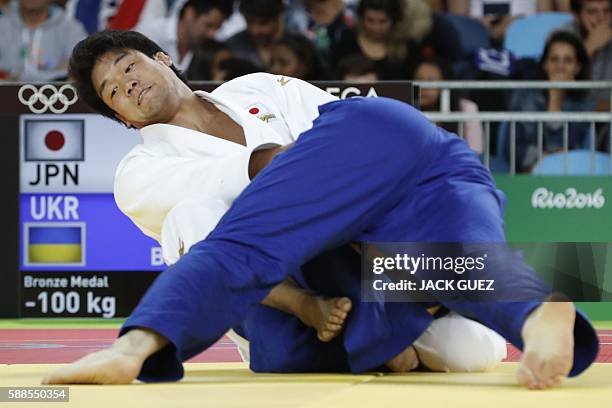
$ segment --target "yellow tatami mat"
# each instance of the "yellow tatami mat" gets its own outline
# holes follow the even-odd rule
[[[401,375],[379,374],[360,375],[320,374],[252,374],[244,363],[186,363],[186,378],[179,383],[153,384],[135,384],[127,386],[70,386],[70,403],[19,403],[10,405],[19,407],[34,406],[110,408],[205,407],[214,408],[253,407],[278,408],[283,407],[316,408],[320,407],[341,408],[370,407],[375,408],[398,407],[412,408],[453,407],[524,408],[529,407],[580,408],[612,406],[612,363],[595,364],[583,375],[551,390],[527,391],[515,385],[514,375],[517,363],[505,363],[493,372],[473,374],[413,373]],[[44,374],[55,365],[0,365],[0,386],[37,386]],[[0,403],[0,407],[10,406],[6,403]]]

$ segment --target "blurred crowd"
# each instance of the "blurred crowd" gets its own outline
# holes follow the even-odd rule
[[[612,80],[611,0],[241,0],[0,0],[0,79],[16,81],[46,81],[66,78],[67,63],[72,47],[89,33],[106,29],[136,30],[148,36],[166,50],[176,66],[191,80],[225,81],[248,73],[263,71],[311,80],[339,80],[364,81],[417,79],[427,81],[458,79],[498,80],[503,79],[537,79],[555,81]],[[480,110],[559,111],[610,111],[610,95],[608,91],[574,92],[554,89],[548,91],[484,92],[480,91],[457,93],[451,99],[451,110],[476,113]],[[528,170],[534,163],[535,125],[523,124],[516,129],[520,144],[516,159],[518,170]],[[482,126],[477,122],[467,122],[462,132],[473,149],[480,152],[483,148]],[[421,104],[422,110],[435,111],[440,109],[440,91],[423,89]],[[563,140],[560,125],[546,124],[547,151],[558,149]],[[587,136],[583,125],[571,124],[569,148],[585,147]],[[608,138],[600,136],[597,148],[606,151]],[[542,44],[535,53],[527,51],[539,40]],[[445,127],[456,131],[458,125],[441,123]]]

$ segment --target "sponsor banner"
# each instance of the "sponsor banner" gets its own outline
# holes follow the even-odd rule
[[[20,116],[20,140],[21,158],[20,189],[22,193],[111,193],[113,189],[114,173],[119,162],[134,146],[142,141],[139,132],[134,129],[128,129],[116,122],[96,114],[71,114],[55,115],[51,114],[31,115],[25,114]]]
[[[21,271],[52,270],[88,271],[95,270],[120,271],[159,271],[165,267],[158,243],[144,235],[117,207],[112,194],[22,194],[20,200],[20,213],[22,226],[21,239]]]
[[[364,301],[411,302],[431,302],[465,300],[472,301],[540,301],[553,293],[574,301],[612,301],[612,277],[612,265],[609,261],[612,256],[612,246],[606,243],[494,243],[367,243],[362,246],[362,293]]]
[[[497,187],[505,193],[507,198],[505,208],[505,227],[507,240],[519,242],[612,242],[612,204],[611,200],[612,186],[612,177],[544,176],[507,176],[495,175]]]
[[[371,83],[356,83],[333,81],[317,81],[312,83],[329,93],[342,99],[358,96],[369,97],[384,97],[393,98],[419,107],[415,103],[418,99],[417,94],[418,88],[413,86],[411,82],[407,81],[390,81]]]
[[[159,272],[107,272],[103,271],[81,272],[55,272],[43,271],[34,273],[23,273],[21,280],[21,317],[75,317],[110,318],[128,316],[157,276]]]

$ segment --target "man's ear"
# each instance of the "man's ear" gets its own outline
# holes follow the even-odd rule
[[[129,121],[119,113],[115,113],[115,115],[128,129],[135,128],[140,129],[138,128],[142,127]]]
[[[167,66],[171,66],[173,64],[172,60],[170,56],[161,51],[158,51],[153,57],[154,60],[159,61],[163,63]]]

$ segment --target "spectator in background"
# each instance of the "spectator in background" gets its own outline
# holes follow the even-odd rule
[[[573,34],[565,31],[558,31],[553,33],[547,42],[539,65],[542,79],[553,81],[573,81],[590,79],[590,63],[588,55],[580,39]],[[593,111],[595,107],[594,103],[585,91],[556,89],[542,90],[525,89],[516,91],[511,95],[509,106],[511,111],[552,112]],[[529,171],[536,162],[538,157],[537,144],[537,124],[533,122],[516,124],[516,167],[518,171]],[[560,151],[563,147],[563,123],[544,122],[544,152]],[[584,148],[587,140],[588,125],[584,123],[569,123],[569,149]]]
[[[246,28],[246,23],[242,15],[239,10],[239,0],[223,0],[227,5],[228,10],[232,10],[232,12],[222,25],[215,35],[215,40],[220,41],[225,41],[230,37],[243,30]],[[169,15],[173,15],[178,14],[183,5],[188,0],[167,0],[170,2],[169,7],[170,10]]]
[[[574,22],[565,27],[570,31],[579,36],[582,40],[585,48],[591,59],[592,65],[591,78],[594,80],[612,80],[612,35],[611,26],[612,22],[611,7],[612,0],[572,0],[571,5],[575,17]],[[610,110],[610,95],[608,90],[595,90],[591,95],[597,102],[597,109],[604,111]]]
[[[186,78],[190,80],[209,81],[207,80],[217,81],[221,81],[225,80],[226,72],[221,67],[224,62],[234,57],[233,56],[227,44],[214,40],[209,40],[194,50],[194,55],[191,63],[185,74]]]
[[[321,67],[320,58],[313,44],[305,37],[299,34],[286,34],[284,38],[274,44],[272,48],[270,68],[270,72],[274,74],[283,75],[298,78],[304,80],[321,80],[327,78]]]
[[[384,80],[399,79],[408,79],[413,66],[419,57],[415,41],[421,39],[432,27],[431,13],[425,3],[414,0],[361,0],[357,8],[358,20],[357,30],[347,30],[343,36],[336,52],[336,61],[353,54],[361,54],[374,62],[379,78]]]
[[[382,79],[401,79],[406,69],[408,51],[407,46],[408,38],[400,38],[394,33],[403,31],[402,27],[403,5],[401,0],[361,0],[357,9],[357,13],[359,20],[356,30],[346,31],[342,36],[335,56],[337,61],[349,55],[360,54],[367,58],[374,63],[378,77]]]
[[[345,6],[345,2],[341,0],[295,0],[287,12],[287,25],[289,30],[301,33],[311,40],[316,47],[324,65],[329,69],[333,63],[333,56],[345,31],[353,27],[355,22],[355,18],[353,12]]]
[[[418,81],[439,81],[452,79],[451,75],[448,69],[449,63],[440,59],[428,59],[421,62],[415,70],[414,79]],[[483,129],[480,121],[466,121],[463,130],[463,137],[471,148],[479,154],[483,153]],[[441,110],[441,103],[440,98],[441,92],[439,89],[425,88],[421,88],[420,95],[420,109],[425,112],[431,111],[435,112]],[[464,98],[458,97],[456,91],[451,93],[450,108],[451,112],[479,113],[478,105],[474,102]],[[459,127],[457,123],[443,122],[445,123],[438,123],[439,126],[459,135]]]
[[[242,31],[246,28],[246,22],[243,15],[240,12],[239,7],[240,1],[236,0],[225,0],[232,4],[233,13],[230,16],[224,23],[219,30],[216,35],[216,40],[221,41],[225,41],[234,35]]]
[[[60,7],[51,4],[52,0],[20,0],[13,4],[9,12],[0,16],[0,76],[4,79],[23,81],[47,81],[66,78],[68,61],[74,45],[79,41],[86,37],[86,31],[80,23],[68,17]]]
[[[0,0],[0,15],[5,13],[8,11],[9,11],[11,0]]]
[[[231,37],[226,41],[235,56],[250,61],[262,70],[266,70],[270,63],[272,44],[282,39],[285,34],[285,28],[283,20],[284,5],[282,0],[242,0],[240,3],[240,11],[244,17],[247,25],[246,29]]]
[[[447,3],[448,11],[452,13],[477,18],[487,29],[489,33],[493,44],[500,47],[502,46],[506,30],[515,18],[526,15],[530,15],[538,12],[555,11],[558,1],[560,8],[567,7],[566,1],[552,0],[452,0]]]
[[[338,69],[341,79],[345,81],[358,82],[375,82],[379,80],[375,65],[372,61],[361,54],[355,54],[344,57],[338,62]]]
[[[207,40],[213,39],[217,30],[219,29],[223,22],[232,12],[231,5],[222,0],[187,0],[178,14],[165,18],[144,21],[134,28],[151,39],[167,52],[176,67],[182,71],[186,71],[193,57],[193,50]]]

